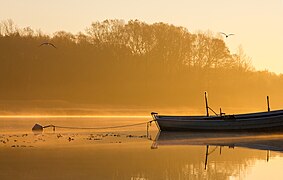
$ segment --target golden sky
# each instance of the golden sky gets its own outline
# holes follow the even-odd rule
[[[241,44],[246,54],[252,58],[252,62],[257,70],[267,70],[278,73],[283,73],[283,0],[182,0],[99,0],[4,0],[0,0],[0,20],[13,19],[16,24],[20,27],[24,27],[29,26],[35,29],[40,29],[46,33],[50,33],[60,30],[69,31],[73,33],[80,31],[84,31],[86,27],[90,26],[91,22],[98,21],[102,21],[106,19],[122,19],[126,20],[133,19],[137,19],[149,23],[160,22],[160,21],[188,28],[189,32],[205,31],[209,30],[216,34],[222,32],[233,33],[237,35],[229,37],[225,40],[231,52],[235,52]]]

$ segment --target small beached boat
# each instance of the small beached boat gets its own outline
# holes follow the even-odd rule
[[[245,114],[231,115],[226,115],[220,112],[220,114],[218,115],[209,116],[208,111],[209,107],[207,102],[206,93],[205,95],[207,115],[205,116],[175,116],[159,115],[158,113],[152,112],[151,114],[153,118],[157,123],[161,131],[222,131],[278,131],[283,130],[283,110],[270,111],[269,102],[268,103],[268,111],[264,112],[249,113]]]

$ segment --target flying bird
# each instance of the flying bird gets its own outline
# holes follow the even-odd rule
[[[39,45],[39,47],[40,47],[44,45],[53,46],[51,47],[57,48],[55,45],[49,42],[45,42]]]
[[[221,32],[220,33],[222,34],[227,38],[232,35],[235,35],[233,34],[228,34]]]

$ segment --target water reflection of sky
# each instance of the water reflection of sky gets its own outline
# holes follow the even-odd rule
[[[282,168],[282,164],[283,160],[282,156],[275,156],[268,162],[264,160],[255,160],[254,165],[250,166],[247,171],[247,172],[244,177],[245,179],[264,180],[268,179],[281,180],[283,179],[283,174],[280,169]],[[239,177],[239,175],[235,176],[230,177],[231,180],[241,179]]]

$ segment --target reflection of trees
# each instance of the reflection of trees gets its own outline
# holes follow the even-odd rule
[[[203,91],[207,90],[217,92],[216,99],[221,99],[221,105],[231,105],[230,94],[240,101],[249,95],[249,101],[257,105],[261,98],[267,94],[280,101],[279,90],[283,81],[281,77],[268,72],[255,72],[250,64],[250,60],[244,53],[240,46],[238,54],[231,54],[223,40],[215,37],[210,33],[199,32],[195,34],[190,33],[187,29],[163,23],[148,24],[137,20],[132,20],[126,23],[122,20],[106,20],[102,22],[94,22],[87,28],[85,33],[72,34],[64,31],[55,32],[52,36],[45,35],[39,30],[34,30],[29,27],[20,29],[10,20],[0,23],[0,45],[1,49],[0,76],[1,85],[0,94],[7,99],[60,99],[78,102],[104,104],[137,104],[188,105],[196,107],[195,105],[203,105],[200,101]],[[52,41],[59,49],[55,51],[47,47],[41,48],[37,47],[41,42]],[[159,91],[152,91],[152,87],[158,87]],[[184,96],[191,101],[183,101]],[[155,102],[156,97],[160,100]],[[234,101],[233,106],[238,103]],[[245,87],[245,91],[241,90]]]

